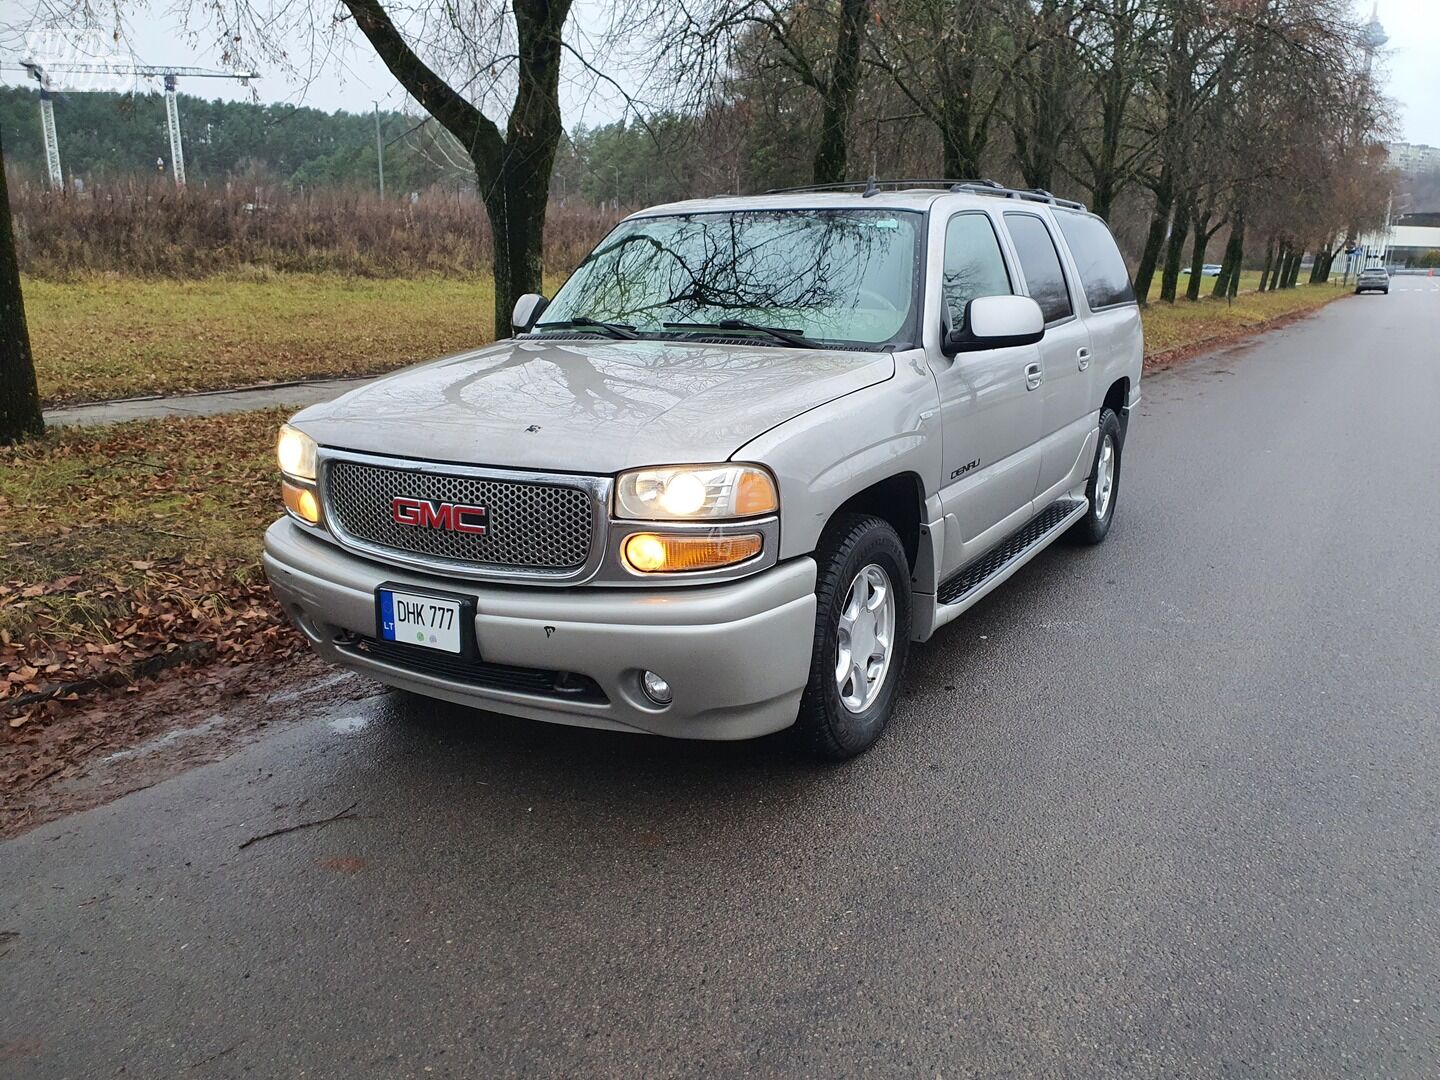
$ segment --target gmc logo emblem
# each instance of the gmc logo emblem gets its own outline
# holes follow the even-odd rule
[[[476,535],[484,535],[487,531],[487,511],[485,507],[432,501],[405,497],[394,497],[392,501],[392,518],[397,524],[414,527],[440,529]]]

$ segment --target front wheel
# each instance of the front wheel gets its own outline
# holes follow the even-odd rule
[[[893,711],[909,647],[911,606],[909,562],[899,536],[888,522],[870,515],[847,514],[830,523],[817,550],[817,613],[810,674],[801,704],[795,732],[803,750],[825,760],[843,760],[862,753],[878,740]]]
[[[1085,516],[1075,523],[1068,532],[1067,539],[1079,544],[1092,545],[1100,543],[1106,536],[1113,520],[1119,489],[1123,436],[1118,414],[1105,407],[1100,414],[1099,437],[1094,465],[1086,491],[1090,506]]]

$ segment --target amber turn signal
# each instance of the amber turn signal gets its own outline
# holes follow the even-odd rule
[[[752,469],[739,472],[734,499],[736,514],[742,516],[748,516],[775,512],[778,508],[778,498],[774,483],[770,476],[757,470]]]
[[[624,560],[629,568],[640,573],[666,573],[703,570],[727,566],[742,562],[760,553],[763,543],[761,534],[749,533],[732,536],[671,535],[654,533],[637,533],[627,537],[623,547]]]
[[[293,484],[287,481],[282,481],[282,493],[285,507],[295,516],[310,524],[318,524],[320,516],[318,502],[313,488]]]

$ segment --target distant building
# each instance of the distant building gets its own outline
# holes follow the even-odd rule
[[[1440,226],[1415,223],[1440,215],[1414,214],[1401,219],[1406,223],[1393,223],[1388,230],[1381,229],[1360,238],[1355,259],[1357,266],[1385,265],[1391,268],[1408,267],[1433,267],[1440,263]]]
[[[1388,143],[1386,147],[1388,155],[1388,163],[1401,172],[1412,175],[1425,172],[1440,171],[1440,147],[1433,147],[1426,144],[1398,143]]]

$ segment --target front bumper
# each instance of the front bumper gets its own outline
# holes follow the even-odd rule
[[[274,591],[289,616],[322,657],[390,685],[477,708],[553,722],[700,739],[745,739],[793,725],[809,669],[814,631],[816,566],[808,557],[794,559],[747,578],[726,584],[648,589],[585,587],[567,589],[490,585],[424,575],[362,558],[309,536],[288,519],[280,519],[266,531],[264,565]],[[605,700],[581,700],[561,694],[482,687],[458,678],[411,668],[348,648],[346,640],[376,634],[375,589],[385,581],[475,597],[475,636],[484,663],[583,675],[597,683]],[[654,670],[670,683],[674,701],[662,709],[640,692],[640,671]]]

